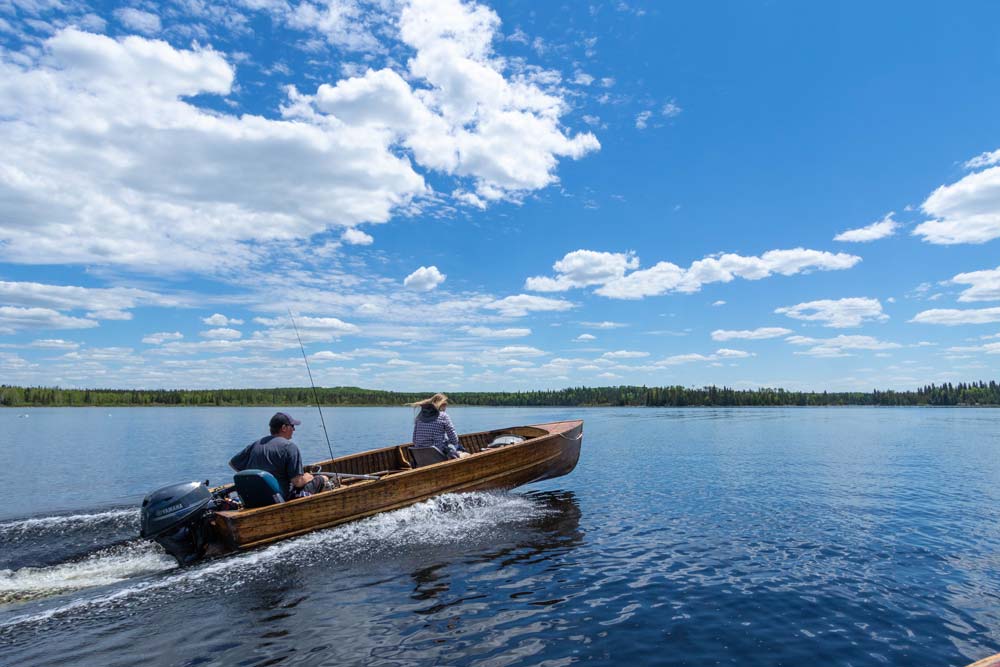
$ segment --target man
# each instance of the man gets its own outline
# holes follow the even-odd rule
[[[269,422],[270,434],[250,444],[230,460],[229,465],[237,472],[248,469],[257,469],[269,472],[277,479],[283,497],[287,500],[306,496],[327,489],[327,482],[325,477],[304,472],[299,449],[291,439],[295,429],[301,422],[282,412],[277,412]]]

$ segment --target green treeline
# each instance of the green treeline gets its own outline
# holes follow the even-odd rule
[[[988,382],[929,385],[913,391],[829,392],[801,392],[767,388],[744,390],[712,386],[703,388],[627,386],[603,387],[578,387],[547,391],[509,392],[448,392],[452,404],[476,406],[783,406],[1000,406],[1000,383]],[[25,387],[0,385],[0,407],[40,406],[271,406],[312,405],[314,401],[312,388],[180,390],[65,389],[54,387]],[[320,403],[325,406],[396,406],[426,398],[433,392],[410,393],[373,390],[354,387],[317,388]]]

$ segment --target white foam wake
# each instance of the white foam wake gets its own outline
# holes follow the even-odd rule
[[[16,570],[0,570],[0,602],[19,601],[82,589],[112,584],[144,574],[175,568],[176,562],[151,542],[133,542],[104,549],[76,562],[62,563],[47,567],[27,567]]]
[[[56,529],[62,530],[72,528],[95,526],[103,524],[125,525],[138,522],[139,514],[138,510],[132,509],[121,509],[89,514],[58,515],[34,518],[4,523],[0,523],[0,536]]]
[[[528,497],[507,493],[477,492],[442,496],[402,509],[376,515],[367,519],[276,543],[270,546],[166,573],[162,576],[135,582],[106,594],[76,599],[45,611],[18,616],[0,623],[0,631],[27,623],[38,622],[91,607],[117,604],[124,599],[147,595],[163,590],[181,592],[205,588],[220,580],[231,582],[232,577],[269,577],[269,564],[294,562],[303,565],[325,558],[351,559],[386,552],[391,553],[421,545],[445,545],[468,541],[477,537],[489,539],[499,527],[534,520],[544,515],[546,510]],[[174,561],[150,542],[136,542],[129,553],[96,555],[83,561],[44,568],[0,572],[0,598],[5,591],[26,593],[31,590],[62,591],[117,582],[137,575],[174,568]]]

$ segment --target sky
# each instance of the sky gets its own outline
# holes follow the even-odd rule
[[[1000,379],[1000,7],[994,3],[733,1],[729,2],[465,2],[458,0],[263,0],[90,3],[73,0],[0,0],[0,384],[117,388],[304,387],[308,382],[296,326],[317,385],[415,391],[507,391],[630,384],[831,390],[912,389],[926,384]]]

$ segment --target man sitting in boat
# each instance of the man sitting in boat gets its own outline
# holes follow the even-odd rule
[[[271,419],[269,423],[270,434],[250,444],[230,460],[229,465],[238,472],[248,469],[258,469],[271,473],[277,480],[283,497],[287,500],[307,496],[326,489],[328,485],[327,478],[319,475],[315,476],[303,470],[300,450],[291,439],[296,426],[302,423],[279,411]]]
[[[448,396],[438,393],[429,398],[409,405],[420,408],[420,412],[416,415],[413,436],[413,446],[417,448],[424,447],[434,447],[444,456],[449,459],[464,458],[470,455],[462,447],[451,420],[445,411],[448,403]]]

